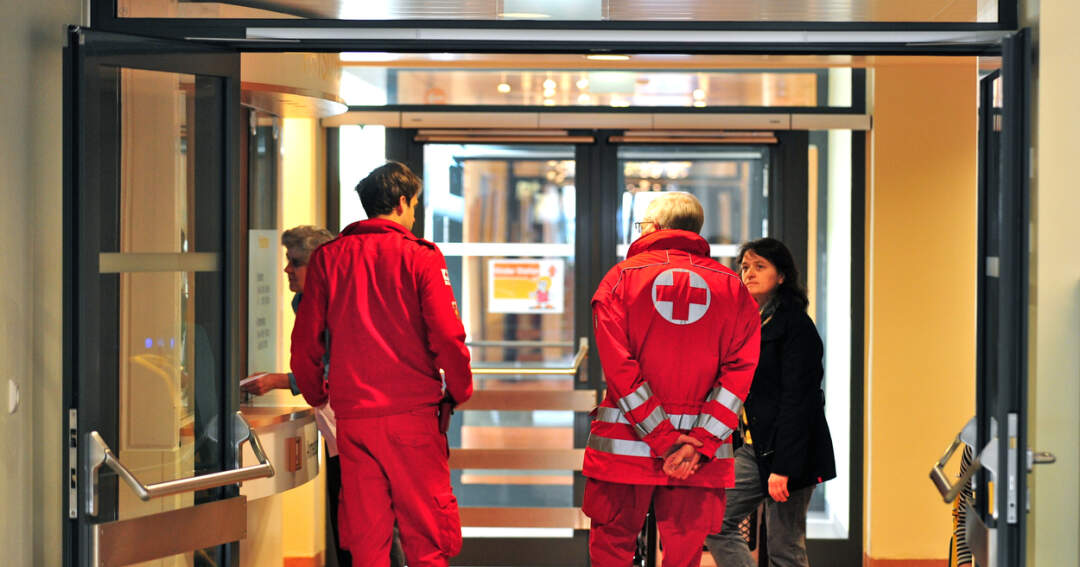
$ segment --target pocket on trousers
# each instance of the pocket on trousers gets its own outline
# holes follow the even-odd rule
[[[438,430],[437,416],[429,410],[422,413],[417,409],[413,412],[400,416],[395,416],[390,426],[390,437],[397,443],[412,447],[434,446],[444,437]]]
[[[630,502],[626,499],[632,496],[622,489],[623,485],[590,479],[586,483],[582,505],[582,511],[594,524],[601,525],[610,523],[614,520],[622,506],[626,506]]]
[[[439,537],[440,549],[449,557],[453,557],[460,552],[462,545],[461,524],[457,500],[452,492],[435,495],[436,507],[439,513]]]

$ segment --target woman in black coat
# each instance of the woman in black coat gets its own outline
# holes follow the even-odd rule
[[[779,240],[764,238],[744,244],[739,251],[737,267],[748,290],[759,305],[762,325],[760,358],[750,391],[744,405],[744,414],[736,442],[745,441],[735,452],[736,486],[728,490],[722,533],[709,536],[707,544],[719,567],[752,567],[756,565],[738,529],[742,520],[764,500],[768,530],[768,553],[771,566],[808,566],[805,539],[806,516],[814,486],[836,476],[832,443],[824,413],[824,395],[821,389],[823,345],[814,324],[806,312],[808,301],[805,291],[798,285],[799,275],[790,251]]]

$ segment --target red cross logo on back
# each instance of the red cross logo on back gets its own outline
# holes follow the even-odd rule
[[[663,318],[675,324],[691,324],[700,319],[707,311],[711,302],[711,293],[705,280],[698,274],[688,269],[668,269],[655,278],[652,288],[652,298],[654,306]]]

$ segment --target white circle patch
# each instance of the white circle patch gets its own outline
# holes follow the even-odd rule
[[[703,277],[696,273],[687,269],[673,268],[663,272],[655,278],[652,287],[652,302],[658,313],[669,322],[680,325],[691,324],[699,320],[708,311],[711,301],[711,293],[707,284]]]

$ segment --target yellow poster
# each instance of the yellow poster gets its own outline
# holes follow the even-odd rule
[[[561,259],[534,259],[530,260],[488,260],[488,313],[545,313],[560,314],[564,312],[565,284],[565,261]]]

